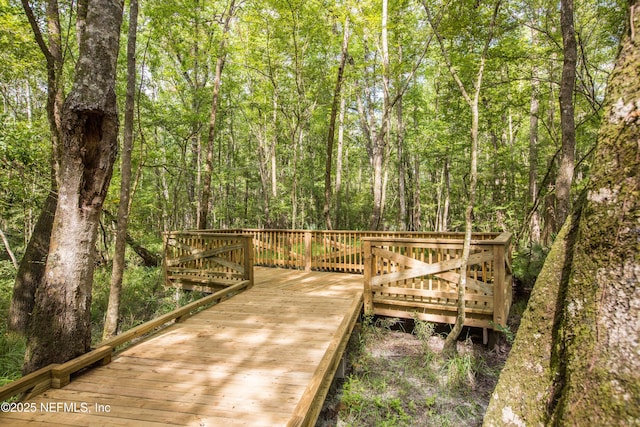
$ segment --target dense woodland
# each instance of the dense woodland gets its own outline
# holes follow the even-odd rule
[[[479,99],[479,174],[474,226],[480,230],[509,230],[521,239],[548,242],[557,230],[555,186],[560,158],[561,138],[559,96],[563,62],[563,46],[557,2],[546,2],[390,2],[384,28],[381,2],[270,1],[202,2],[142,2],[138,21],[130,229],[136,238],[149,238],[169,229],[238,227],[325,228],[325,170],[331,165],[329,215],[334,229],[369,229],[462,230],[468,189],[471,111],[447,66],[449,62],[470,94],[473,90],[485,46],[488,42]],[[2,1],[2,179],[2,229],[18,256],[30,237],[48,191],[51,172],[51,141],[46,112],[47,66],[21,6],[12,1]],[[575,174],[577,187],[587,173],[600,119],[605,87],[624,23],[622,2],[579,2],[575,2],[576,72],[574,98],[576,139]],[[59,11],[61,61],[58,79],[62,96],[70,92],[78,51],[75,3],[60,2]],[[123,35],[117,81],[119,111],[123,114],[127,78],[126,41]],[[118,161],[103,209],[116,215],[119,200],[120,166]],[[46,35],[45,2],[32,2],[34,17]],[[497,12],[494,29],[489,28],[495,8]]]
[[[36,306],[31,324],[13,324],[28,336],[26,373],[52,361],[46,346],[69,344],[63,359],[80,354],[90,346],[91,283],[95,264],[122,265],[125,240],[151,259],[160,249],[162,231],[201,228],[259,228],[462,231],[466,229],[513,232],[520,258],[528,261],[551,245],[566,219],[585,205],[577,202],[590,178],[605,107],[605,91],[624,34],[635,32],[627,1],[593,0],[396,1],[255,0],[131,2],[0,0],[0,95],[0,230],[3,244],[0,256],[15,267],[17,290],[26,283],[40,283],[47,253],[47,278],[39,289],[74,289],[82,297],[52,304],[45,292],[30,291]],[[77,308],[72,330],[41,330],[58,307]],[[29,277],[35,264],[42,265],[40,278]],[[121,281],[122,267],[114,268],[114,282]],[[65,259],[64,253],[75,253],[76,260]],[[527,277],[526,264],[519,273]]]

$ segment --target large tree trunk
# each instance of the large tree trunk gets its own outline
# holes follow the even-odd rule
[[[36,292],[35,305],[29,331],[23,371],[29,373],[51,363],[61,363],[84,353],[90,348],[91,338],[90,311],[96,234],[103,203],[111,176],[117,149],[118,119],[115,89],[115,77],[123,3],[110,0],[94,0],[89,3],[84,37],[81,44],[73,89],[65,101],[62,114],[62,143],[58,177],[59,197],[51,235],[50,248],[45,271],[45,281]]]
[[[382,227],[383,196],[384,156],[386,146],[386,142],[384,142],[385,136],[381,133],[375,142],[374,141],[372,164],[373,168],[373,181],[372,185],[373,197],[373,207],[369,227],[370,230],[380,230]]]
[[[561,0],[561,27],[563,43],[564,58],[560,89],[560,96],[562,147],[556,184],[556,220],[557,227],[561,227],[569,215],[571,203],[570,191],[574,173],[574,164],[576,143],[573,95],[575,84],[577,57],[577,46],[575,37],[573,13],[573,0]]]
[[[26,334],[35,302],[35,296],[36,290],[44,277],[46,259],[49,249],[50,236],[57,203],[57,194],[51,190],[48,195],[24,254],[19,265],[11,301],[8,318],[8,328],[13,331]]]
[[[108,339],[117,333],[119,324],[118,320],[125,260],[131,180],[131,157],[133,146],[134,101],[136,85],[136,47],[138,4],[138,0],[130,0],[129,21],[127,48],[127,87],[125,107],[123,147],[121,157],[121,185],[116,230],[116,238],[108,304],[103,333],[103,339]]]
[[[589,183],[572,218],[567,221],[557,239],[537,281],[514,345],[493,395],[485,417],[485,426],[561,425],[635,425],[640,417],[640,351],[638,345],[640,334],[639,310],[640,246],[637,233],[640,204],[637,192],[640,187],[640,82],[637,78],[637,70],[640,65],[639,39],[630,37],[634,30],[625,34],[615,68],[610,77],[605,110]],[[631,4],[631,22],[637,26],[640,21],[640,8],[635,0]]]

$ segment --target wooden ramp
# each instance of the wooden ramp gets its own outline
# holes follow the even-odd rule
[[[314,425],[351,332],[363,306],[362,275],[310,272],[255,267],[255,287],[201,312],[150,337],[115,356],[110,364],[84,373],[62,389],[51,389],[25,403],[26,413],[0,413],[0,424],[16,426],[37,423],[44,425],[103,426],[159,426],[163,425],[198,426],[293,426]]]

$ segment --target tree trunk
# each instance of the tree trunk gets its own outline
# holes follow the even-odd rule
[[[84,31],[86,27],[86,20],[89,0],[78,0],[77,4],[76,25],[76,37],[78,46],[80,45],[81,41],[84,36]]]
[[[574,164],[576,143],[573,96],[576,75],[577,53],[577,46],[575,37],[573,11],[573,0],[561,0],[561,26],[564,56],[559,98],[560,104],[562,140],[562,147],[556,184],[556,221],[557,227],[561,226],[569,215],[571,203],[571,196],[570,191],[574,173]]]
[[[326,228],[331,231],[332,227],[330,212],[331,196],[331,176],[333,152],[333,146],[335,131],[335,125],[340,103],[342,86],[345,66],[348,53],[349,29],[349,19],[347,15],[345,19],[343,34],[343,39],[340,62],[338,72],[330,116],[327,140],[327,149],[325,169],[325,179],[323,217],[324,215]]]
[[[410,179],[412,180],[413,186],[410,219],[410,231],[421,231],[421,212],[420,169],[420,160],[417,155],[412,161],[413,167]]]
[[[398,217],[400,230],[404,231],[409,228],[408,221],[406,193],[407,195],[406,184],[406,162],[404,147],[404,132],[403,109],[402,97],[400,97],[396,103],[397,132],[396,139],[397,137],[398,172],[398,184],[399,210]]]
[[[439,232],[446,232],[448,228],[448,221],[450,201],[450,181],[449,160],[447,155],[444,159],[441,174],[440,183],[437,194],[437,208],[435,226],[435,230]]]
[[[199,209],[198,222],[198,229],[206,229],[208,217],[212,188],[214,147],[216,135],[216,129],[217,113],[219,105],[219,95],[223,70],[226,60],[227,36],[229,31],[231,20],[235,14],[236,10],[235,5],[235,0],[231,0],[224,21],[215,72],[211,112],[210,114],[204,173],[203,176],[202,191]]]
[[[271,169],[270,167],[271,187],[271,194],[273,198],[277,198],[277,161],[276,154],[278,135],[278,96],[277,92],[274,87],[273,106],[272,121],[273,131],[273,135],[271,141],[271,145],[269,150],[269,154]],[[269,217],[267,214],[267,222],[269,222]]]
[[[22,334],[26,334],[29,320],[35,303],[35,292],[42,282],[44,277],[46,257],[49,252],[50,237],[57,203],[57,176],[61,134],[61,115],[63,99],[62,69],[63,65],[62,48],[58,3],[54,0],[49,0],[47,4],[47,42],[46,44],[28,0],[23,0],[22,4],[37,42],[46,60],[47,76],[47,100],[46,109],[52,145],[51,182],[51,187],[46,200],[24,254],[17,272],[9,314],[8,328]]]
[[[465,213],[465,234],[461,259],[460,274],[457,296],[457,314],[454,327],[445,340],[442,353],[447,356],[457,353],[456,342],[464,324],[466,316],[465,300],[468,260],[470,253],[471,240],[478,174],[477,169],[479,121],[479,102],[486,59],[488,50],[493,38],[493,34],[501,2],[498,0],[494,6],[489,33],[479,60],[478,69],[474,85],[473,99],[469,94],[452,63],[448,52],[445,48],[442,37],[435,26],[426,2],[422,2],[428,15],[429,22],[435,34],[451,75],[458,87],[463,98],[470,108],[472,121],[470,129],[470,179],[468,197],[468,202]]]
[[[478,103],[483,72],[484,66],[484,56],[477,76],[476,91],[471,107],[472,117],[471,134],[470,167],[470,180],[468,196],[468,203],[465,212],[465,233],[464,237],[457,296],[457,312],[456,321],[453,328],[446,338],[443,347],[443,353],[446,357],[457,353],[456,342],[464,324],[466,316],[466,306],[465,302],[468,262],[470,254],[471,240],[473,224],[473,213],[475,205],[477,181],[478,177],[477,168],[478,146],[478,136],[479,116]]]
[[[18,264],[15,256],[12,250],[11,249],[9,242],[1,228],[0,231],[0,237],[2,240],[5,247],[6,251],[10,258],[17,271],[18,268]]]
[[[342,210],[341,202],[342,200],[341,194],[343,161],[344,141],[344,123],[346,104],[345,97],[341,97],[340,105],[338,139],[336,159],[335,193],[336,197],[335,213],[336,229],[341,227],[340,217]]]
[[[26,335],[35,302],[36,290],[43,281],[53,221],[57,204],[57,194],[50,190],[33,232],[26,250],[20,262],[13,291],[8,318],[8,329]]]
[[[531,86],[530,114],[529,153],[529,198],[532,208],[530,223],[530,239],[531,243],[540,243],[540,222],[536,200],[538,196],[537,170],[538,164],[538,125],[539,103],[539,81],[537,68],[534,64],[532,68]],[[533,45],[536,40],[535,34],[535,30],[531,29]]]
[[[516,340],[501,374],[485,417],[484,426],[507,426],[532,425],[542,425],[547,423],[548,417],[546,413],[547,405],[551,400],[551,393],[554,374],[550,358],[554,344],[554,324],[559,315],[557,300],[562,282],[567,283],[564,268],[573,251],[573,243],[569,238],[573,220],[570,217],[558,235],[546,259],[530,298],[519,328]]]
[[[555,242],[536,284],[513,347],[485,415],[484,426],[559,425],[634,425],[640,417],[640,355],[638,349],[640,326],[638,320],[640,268],[640,244],[637,237],[637,226],[640,215],[640,199],[636,196],[640,183],[640,150],[638,143],[640,136],[640,82],[637,78],[637,70],[640,65],[640,50],[633,29],[624,35],[614,70],[610,77],[603,117],[589,183],[578,203],[574,216],[569,218]],[[637,26],[640,21],[640,8],[635,0],[631,4],[631,24]]]
[[[374,143],[373,156],[373,208],[370,220],[369,229],[372,230],[380,230],[382,225],[382,213],[383,175],[384,155],[385,149],[384,142],[378,140]],[[377,139],[381,139],[384,140],[384,136],[380,135]]]
[[[381,128],[374,143],[373,152],[373,209],[370,222],[370,230],[381,230],[385,199],[386,170],[387,160],[389,125],[389,116],[390,102],[389,98],[390,84],[390,79],[388,43],[388,0],[382,0],[381,44],[382,56],[382,76],[383,86],[382,90],[383,100],[383,115],[381,124]]]
[[[123,148],[121,155],[121,183],[116,232],[116,237],[109,297],[103,333],[103,339],[108,339],[116,334],[119,326],[118,320],[125,260],[125,255],[131,181],[131,157],[133,146],[134,101],[136,85],[136,47],[138,4],[138,0],[130,0],[129,23],[127,50],[127,87],[125,107]]]
[[[30,324],[23,370],[25,374],[52,363],[61,363],[78,356],[90,349],[91,337],[90,312],[96,236],[102,206],[110,180],[117,149],[118,122],[115,83],[119,38],[123,7],[122,3],[108,0],[95,0],[89,3],[84,37],[81,43],[74,84],[71,92],[64,103],[62,115],[62,143],[58,178],[59,198],[51,235],[50,250],[45,270],[45,281],[36,292],[34,312]]]

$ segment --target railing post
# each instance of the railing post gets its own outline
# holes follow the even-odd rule
[[[493,245],[493,260],[494,266],[493,271],[494,275],[493,310],[493,322],[497,325],[506,326],[507,316],[507,311],[505,293],[505,247],[503,243]]]
[[[167,269],[167,265],[168,243],[168,233],[164,231],[163,236],[163,258],[162,262],[163,274],[165,286],[170,286],[171,284],[169,283]]]
[[[308,230],[304,232],[305,252],[304,263],[305,261],[305,271],[311,271],[312,267],[312,232]]]
[[[364,261],[364,309],[365,315],[372,315],[374,312],[373,298],[371,285],[371,281],[373,273],[373,260],[372,245],[371,241],[366,239],[363,241]]]
[[[247,236],[243,236],[244,246],[244,271],[245,269],[244,278],[249,281],[249,288],[253,287],[254,283],[253,262],[253,236]]]

